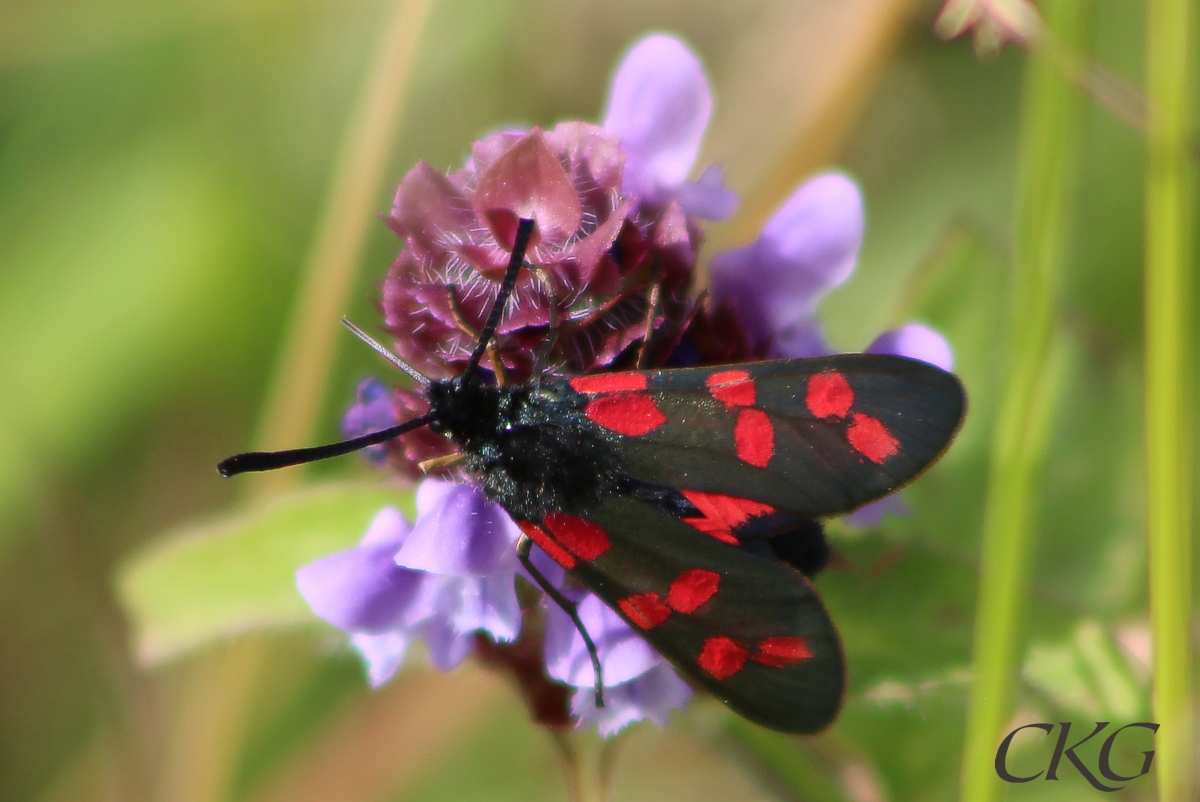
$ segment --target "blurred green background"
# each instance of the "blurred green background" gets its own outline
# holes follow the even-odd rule
[[[391,0],[9,0],[0,6],[0,800],[198,802],[561,799],[568,795],[563,748],[604,766],[612,799],[948,800],[957,798],[991,428],[1003,359],[999,337],[1012,261],[1013,211],[1024,54],[1015,48],[981,61],[968,40],[940,41],[931,30],[938,3],[909,0],[660,0],[654,3],[545,0],[443,0],[404,20],[416,44],[393,138],[370,184],[366,242],[345,307],[313,326],[336,331],[337,314],[373,325],[378,286],[399,244],[380,221],[396,182],[418,160],[457,166],[479,135],[501,126],[599,118],[610,73],[625,47],[648,29],[673,30],[688,39],[707,64],[717,103],[701,162],[722,161],[744,204],[737,218],[712,228],[705,254],[747,241],[795,182],[822,166],[840,166],[861,181],[868,211],[865,245],[856,275],[821,306],[834,345],[858,351],[885,327],[920,318],[949,336],[973,407],[953,451],[905,495],[914,513],[865,531],[834,524],[830,535],[848,563],[817,582],[846,641],[852,689],[839,724],[822,736],[798,740],[755,729],[702,700],[664,730],[643,724],[604,748],[588,737],[558,740],[528,723],[520,700],[502,679],[476,666],[440,676],[415,659],[400,678],[374,695],[334,631],[309,618],[289,582],[295,564],[357,541],[372,510],[396,494],[353,458],[314,468],[318,512],[226,521],[246,504],[213,465],[254,442],[301,274],[340,162],[354,157],[351,119],[397,7]],[[1054,361],[1058,391],[1050,417],[1014,722],[1140,720],[1150,717],[1141,383],[1142,136],[1085,97],[1072,139]],[[1132,85],[1140,85],[1144,30],[1140,3],[1096,0],[1085,49]],[[359,377],[386,374],[367,351],[339,332],[312,441],[331,440]],[[1003,788],[1011,800],[1092,799],[1098,792],[1067,770],[1061,781]],[[1033,774],[1047,758],[1032,739],[1012,764]],[[1121,799],[1154,799],[1152,777],[1131,782]],[[1136,766],[1146,745],[1131,740],[1118,765]]]

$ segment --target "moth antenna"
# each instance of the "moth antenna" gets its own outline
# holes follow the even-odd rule
[[[420,384],[427,387],[431,384],[431,380],[422,374],[382,344],[375,340],[349,320],[343,316],[341,322],[347,329],[393,365],[408,375]]]
[[[464,384],[470,380],[498,326],[506,304],[512,292],[520,269],[522,265],[534,225],[534,220],[530,218],[520,218],[518,225],[514,243],[509,262],[498,295],[491,309],[486,323],[480,334],[480,338],[461,376],[461,380]]]
[[[251,452],[239,454],[223,460],[217,467],[220,474],[226,478],[243,473],[265,471],[322,460],[346,454],[387,441],[434,421],[432,413],[395,426],[347,440],[315,447],[272,452]]]

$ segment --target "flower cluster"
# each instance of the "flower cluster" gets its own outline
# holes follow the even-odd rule
[[[757,241],[713,258],[711,292],[703,304],[693,298],[691,280],[701,237],[699,221],[729,216],[738,202],[715,167],[688,182],[713,105],[699,59],[674,36],[652,35],[635,44],[616,71],[603,124],[564,123],[548,131],[501,132],[477,142],[465,167],[446,175],[420,163],[401,182],[389,222],[406,246],[390,270],[382,292],[386,323],[399,355],[434,377],[453,376],[462,369],[498,291],[518,217],[534,217],[538,227],[527,258],[536,268],[523,273],[503,315],[493,350],[481,366],[521,381],[538,369],[564,376],[639,365],[716,364],[762,356],[792,358],[833,353],[814,315],[819,300],[853,272],[863,232],[863,205],[857,185],[843,174],[826,173],[803,183],[769,220]],[[373,686],[393,676],[411,643],[423,638],[433,664],[448,671],[479,646],[482,634],[494,658],[537,623],[545,677],[574,689],[569,711],[580,724],[594,724],[606,736],[641,718],[664,723],[670,710],[684,705],[693,692],[668,663],[595,595],[570,583],[559,566],[534,547],[534,564],[573,601],[600,654],[606,706],[595,707],[593,667],[582,638],[565,612],[541,600],[522,604],[515,581],[523,572],[513,548],[520,533],[508,515],[465,476],[443,473],[420,481],[415,524],[390,507],[379,513],[359,546],[303,567],[297,575],[298,588],[318,615],[346,632],[366,661]],[[377,430],[425,412],[424,396],[366,381],[342,426],[347,437]],[[881,335],[867,350],[916,357],[949,369],[951,352],[941,336],[918,323]],[[419,476],[416,462],[448,452],[447,440],[425,428],[382,446],[372,455],[408,477]],[[867,524],[898,504],[887,498],[854,514]]]

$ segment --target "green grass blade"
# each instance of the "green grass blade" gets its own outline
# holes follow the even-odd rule
[[[1002,786],[994,771],[994,753],[1010,708],[1011,691],[1021,645],[1020,623],[1028,581],[1028,557],[1037,508],[1037,490],[1047,428],[1054,404],[1054,308],[1071,181],[1071,153],[1078,148],[1079,99],[1069,83],[1047,58],[1031,58],[1027,64],[1023,92],[1017,191],[1014,215],[1014,273],[1005,332],[1006,370],[993,439],[983,525],[982,561],[973,653],[974,682],[970,696],[960,798],[976,802],[996,799]],[[1078,0],[1057,0],[1043,4],[1046,21],[1065,47],[1080,51],[1087,42],[1092,4]]]
[[[1197,19],[1191,0],[1149,0],[1147,7],[1146,76],[1149,106],[1147,133],[1148,156],[1145,183],[1145,420],[1151,621],[1154,641],[1153,692],[1154,720],[1160,724],[1157,745],[1157,771],[1160,799],[1166,802],[1192,800],[1193,721],[1192,660],[1190,641],[1191,579],[1190,539],[1191,513],[1190,331],[1191,197],[1196,188],[1189,151],[1190,100],[1195,91],[1189,50]]]

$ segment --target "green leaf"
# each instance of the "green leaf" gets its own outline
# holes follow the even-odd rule
[[[187,525],[156,539],[149,547],[134,555],[118,572],[118,593],[134,627],[139,658],[146,663],[157,663],[225,637],[266,628],[302,624],[317,620],[295,589],[294,573],[301,565],[357,544],[374,516],[386,506],[398,506],[411,513],[412,493],[380,485],[339,483],[308,488],[214,522]]]

